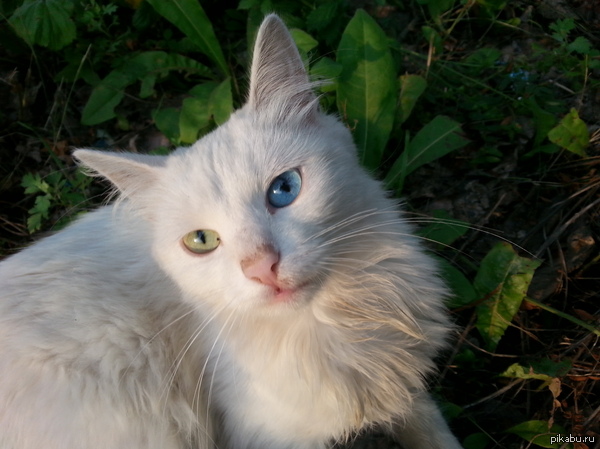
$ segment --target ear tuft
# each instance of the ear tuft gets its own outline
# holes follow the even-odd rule
[[[302,59],[288,30],[278,15],[270,14],[263,21],[258,32],[254,48],[250,84],[249,105],[260,114],[266,115],[267,120],[282,120],[299,115],[305,118],[317,113],[318,107],[318,101],[312,90],[312,85],[309,81]]]
[[[73,157],[82,165],[90,169],[92,174],[97,174],[109,180],[121,193],[125,197],[135,196],[137,192],[146,188],[150,185],[155,183],[159,175],[160,169],[164,164],[167,157],[161,156],[155,156],[125,153],[117,153],[83,149],[78,149],[73,153]]]

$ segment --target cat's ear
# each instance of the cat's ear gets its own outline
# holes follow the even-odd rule
[[[318,101],[314,93],[301,57],[293,40],[287,28],[278,16],[271,14],[266,17],[259,28],[254,48],[250,82],[249,105],[260,114],[264,114],[269,118],[274,120],[300,116],[305,119],[313,120],[318,111]]]
[[[135,193],[155,183],[159,176],[160,169],[165,163],[166,157],[126,153],[117,153],[83,149],[79,149],[73,153],[73,157],[86,167],[110,181],[120,191],[123,196],[127,197],[134,196]]]

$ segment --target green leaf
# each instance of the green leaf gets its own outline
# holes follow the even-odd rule
[[[339,16],[339,3],[334,1],[329,1],[321,4],[311,11],[306,18],[307,26],[310,31],[320,31],[325,29],[330,26],[332,21]]]
[[[99,85],[95,87],[82,112],[82,124],[89,126],[104,122],[115,117],[114,108],[120,103],[124,96],[124,88],[135,81],[136,77],[135,75],[126,71],[118,70],[114,70],[101,81]]]
[[[436,257],[440,270],[440,274],[446,282],[452,293],[446,304],[448,308],[453,309],[469,305],[476,301],[478,298],[477,294],[471,282],[467,279],[465,275],[448,261],[442,258]]]
[[[220,84],[209,82],[198,85],[190,90],[191,98],[184,99],[179,119],[179,135],[182,143],[193,143],[198,139],[200,131],[208,127],[211,123],[211,117],[217,125],[223,124],[229,117],[233,109],[233,104],[230,79],[228,78]]]
[[[481,13],[486,16],[490,18],[496,17],[506,6],[506,0],[476,0],[477,4],[481,7]]]
[[[549,28],[556,32],[552,34],[553,38],[560,42],[565,42],[568,35],[576,26],[574,18],[567,18],[558,20],[554,23],[550,24]]]
[[[183,102],[179,117],[179,135],[181,143],[188,144],[194,143],[198,138],[200,130],[208,126],[210,122],[210,113],[207,94],[207,98],[201,99],[196,97],[186,98]]]
[[[553,377],[561,377],[565,376],[569,372],[573,365],[571,361],[567,359],[560,361],[554,361],[547,358],[545,358],[538,360],[534,360],[530,362],[530,366],[532,367],[535,372]]]
[[[430,46],[432,46],[437,54],[441,54],[443,51],[443,43],[442,39],[440,35],[434,28],[428,26],[424,26],[421,28],[423,36]]]
[[[33,208],[28,211],[31,213],[40,213],[46,219],[49,211],[51,207],[51,196],[48,194],[42,195],[36,197],[35,203]]]
[[[214,120],[217,125],[221,125],[228,120],[233,110],[233,100],[231,86],[231,80],[228,78],[214,88],[210,96],[210,109]]]
[[[180,143],[180,111],[174,108],[164,108],[153,113],[153,118],[158,129],[172,142],[177,145]]]
[[[546,448],[559,448],[563,447],[564,442],[550,440],[565,434],[565,429],[559,425],[555,424],[549,427],[548,422],[540,420],[532,420],[521,423],[506,430],[505,432],[515,434],[519,436],[527,441],[539,446]],[[569,444],[565,447],[570,448],[573,446]]]
[[[201,6],[199,0],[147,0],[156,11],[176,26],[181,31],[192,40],[199,50],[211,59],[225,75],[229,75],[229,68],[227,64],[220,45],[217,39],[210,21]]]
[[[407,120],[418,100],[425,90],[427,86],[427,82],[422,76],[408,74],[400,76],[398,80],[400,89],[399,104],[396,114],[396,122],[398,125],[403,123]]]
[[[43,220],[48,218],[49,212],[51,208],[51,200],[52,198],[50,194],[42,195],[36,197],[33,209],[32,207],[28,212],[30,214],[27,221],[27,226],[30,233],[32,233],[40,229],[42,224]]]
[[[525,379],[535,379],[545,381],[550,381],[553,377],[546,374],[538,373],[534,372],[532,367],[527,368],[523,366],[518,363],[515,363],[510,366],[502,373],[499,376],[503,377]]]
[[[500,50],[493,48],[486,47],[477,50],[467,57],[465,61],[468,64],[473,66],[473,70],[471,70],[472,73],[478,76],[482,74],[483,71],[498,66],[497,63],[500,58],[501,58],[502,54]]]
[[[489,435],[479,432],[467,436],[464,440],[462,444],[464,449],[485,449],[492,441]]]
[[[580,156],[586,156],[585,149],[589,144],[589,132],[585,123],[579,117],[576,109],[572,108],[570,112],[560,121],[558,125],[549,131],[548,136],[550,141]]]
[[[95,87],[82,113],[82,124],[87,125],[94,125],[116,117],[114,109],[122,100],[124,96],[124,89],[138,80],[142,80],[140,95],[143,99],[153,93],[154,85],[158,77],[164,76],[169,72],[174,70],[198,74],[204,76],[213,76],[208,68],[195,60],[181,55],[168,53],[160,51],[150,51],[141,53],[125,61],[122,66],[114,70]]]
[[[510,244],[503,242],[496,245],[483,259],[474,281],[474,287],[479,297],[486,300],[477,306],[477,319],[476,326],[483,338],[489,351],[494,351],[525,297],[534,272],[541,262],[521,257],[516,253]]]
[[[376,169],[379,165],[393,125],[394,113],[397,94],[397,87],[393,62],[385,34],[373,19],[364,10],[358,10],[347,26],[342,36],[337,52],[337,62],[342,65],[342,71],[338,80],[337,97],[338,109],[354,133],[355,140],[358,147],[360,160],[368,169]]]
[[[121,69],[133,75],[142,82],[140,93],[140,98],[146,98],[154,93],[154,85],[157,78],[166,76],[171,71],[183,71],[189,74],[197,74],[207,78],[212,78],[213,75],[209,68],[195,60],[178,54],[162,52],[163,51],[151,51],[141,53],[125,62]]]
[[[44,193],[49,193],[50,187],[48,183],[41,179],[41,177],[38,173],[34,174],[29,173],[24,175],[21,184],[25,189],[24,194],[32,194],[41,192]]]
[[[524,99],[524,102],[532,113],[534,118],[534,122],[536,133],[534,143],[534,148],[537,150],[540,145],[546,138],[549,132],[556,123],[556,119],[555,115],[548,112],[541,108],[537,103],[534,96]]]
[[[385,182],[388,188],[395,188],[398,192],[402,189],[404,178],[419,167],[435,160],[453,151],[466,145],[469,141],[458,133],[461,129],[459,123],[445,116],[437,116],[428,124],[423,127],[417,134],[412,141],[408,142],[402,155],[396,160],[385,179]]]
[[[54,50],[58,50],[71,43],[76,38],[76,27],[70,16],[73,10],[74,5],[72,0],[26,0],[20,7],[15,10],[9,21],[14,28],[15,32],[26,42],[30,45],[40,45]]]
[[[453,151],[466,145],[469,141],[459,134],[461,128],[459,123],[445,116],[437,116],[433,120],[420,130],[405,150],[407,153],[407,164],[404,168],[404,175],[406,176],[419,167],[435,160]]]
[[[41,229],[43,219],[42,214],[38,213],[33,213],[35,214],[30,214],[30,215],[27,220],[27,227],[29,232],[32,233]]]
[[[291,35],[296,45],[301,52],[307,53],[318,45],[318,41],[314,39],[311,35],[299,29],[290,29]]]
[[[245,9],[250,9],[256,6],[260,6],[261,0],[241,0],[238,5],[238,9],[242,10]]]
[[[440,16],[447,11],[453,7],[455,0],[417,0],[418,3],[427,5],[430,14],[432,18],[438,23],[440,23]]]
[[[321,80],[326,81],[320,87],[321,91],[328,92],[336,90],[337,86],[338,78],[342,70],[342,66],[328,57],[322,57],[311,67],[310,71],[311,79]]]
[[[451,218],[447,212],[443,210],[435,210],[432,214],[434,219],[432,223],[425,227],[419,230],[418,235],[427,240],[437,242],[445,246],[451,245],[454,241],[463,235],[469,230],[470,226],[468,223]]]
[[[573,51],[585,55],[589,55],[592,51],[592,45],[590,41],[586,38],[582,36],[578,36],[573,42],[567,45],[567,49],[571,52]]]

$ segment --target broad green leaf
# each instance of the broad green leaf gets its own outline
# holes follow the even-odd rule
[[[199,0],[147,0],[156,11],[176,26],[181,31],[192,40],[199,50],[211,59],[225,75],[229,75],[229,68],[227,64],[220,45],[217,39],[210,21],[201,6]]]
[[[40,45],[54,50],[58,50],[71,43],[76,38],[76,27],[70,16],[73,10],[74,4],[72,0],[26,0],[20,7],[15,10],[9,21],[18,35],[30,45]]]
[[[238,9],[242,10],[245,9],[250,9],[256,6],[260,6],[261,0],[241,0],[238,5]]]
[[[453,309],[465,306],[470,304],[477,300],[477,295],[473,286],[470,281],[466,278],[464,274],[449,262],[443,258],[436,257],[440,271],[440,275],[446,282],[452,293],[452,295],[446,303],[447,307]]]
[[[427,26],[423,26],[421,29],[424,37],[427,42],[434,48],[436,53],[441,54],[443,50],[443,43],[442,39],[440,35],[434,28]]]
[[[477,306],[477,319],[476,326],[483,338],[489,351],[494,351],[501,338],[518,310],[526,294],[535,270],[541,263],[538,261],[520,257],[508,243],[503,242],[496,245],[483,259],[474,281],[474,286],[479,298],[486,299]]]
[[[299,29],[290,29],[290,32],[295,43],[301,52],[307,53],[318,45],[318,41],[314,39],[311,35]]]
[[[485,449],[492,441],[489,435],[482,432],[480,432],[469,435],[463,440],[462,445],[464,449]]]
[[[311,79],[322,80],[325,82],[320,87],[321,91],[326,92],[337,90],[338,78],[342,70],[342,66],[328,57],[322,57],[310,69]]]
[[[180,143],[180,121],[179,119],[180,111],[175,108],[165,108],[154,112],[153,117],[157,128],[172,142],[177,145]]]
[[[114,108],[120,103],[124,96],[124,88],[135,81],[136,77],[130,73],[118,69],[113,71],[95,87],[83,110],[81,122],[85,125],[94,125],[111,119],[115,117]]]
[[[195,97],[186,98],[183,102],[179,117],[179,134],[181,143],[190,144],[197,140],[200,129],[207,127],[210,122],[210,112],[208,100],[208,96],[204,99],[202,99]]]
[[[408,142],[403,153],[392,166],[385,179],[387,187],[401,191],[404,182],[404,178],[419,167],[435,160],[453,151],[466,145],[469,141],[458,133],[462,130],[459,123],[445,116],[437,116],[431,122],[424,126],[410,142]]]
[[[505,432],[515,434],[519,436],[527,441],[544,448],[558,448],[565,447],[564,444],[565,429],[559,425],[555,424],[549,427],[548,422],[540,420],[532,420],[521,423],[506,430]],[[572,448],[572,444],[567,444],[566,448]],[[562,435],[563,441],[560,440]]]
[[[230,78],[220,83],[209,82],[198,85],[190,90],[191,97],[184,100],[179,118],[179,132],[181,143],[193,143],[198,139],[200,131],[208,127],[211,123],[211,117],[217,125],[223,124],[229,117],[233,109]]]
[[[211,113],[216,124],[221,125],[228,120],[233,110],[233,100],[231,88],[231,81],[228,77],[212,91],[210,97],[210,103]]]
[[[589,132],[585,123],[580,119],[576,109],[572,108],[570,112],[560,121],[558,125],[549,131],[548,136],[550,141],[580,156],[586,156],[585,149],[589,144]]]
[[[400,76],[398,80],[400,89],[399,104],[396,114],[396,124],[399,125],[405,122],[410,115],[417,101],[427,87],[427,82],[422,76],[408,74]]]
[[[524,102],[532,113],[534,118],[535,131],[536,131],[534,143],[534,148],[538,149],[540,144],[545,140],[549,132],[556,123],[556,119],[555,115],[548,112],[541,108],[537,103],[534,96],[532,96],[524,99]]]
[[[320,31],[325,29],[330,26],[332,21],[339,16],[339,2],[329,1],[330,2],[325,2],[319,5],[309,13],[306,19],[308,29],[311,31]]]
[[[435,210],[432,214],[432,223],[418,231],[418,235],[427,240],[437,242],[445,246],[451,245],[454,241],[463,235],[469,230],[470,226],[468,223],[451,218],[447,212],[443,210]]]
[[[440,16],[451,8],[453,7],[455,0],[417,0],[418,3],[427,5],[430,14],[432,18],[437,23],[441,23]]]
[[[358,10],[347,26],[342,36],[337,52],[337,62],[342,65],[342,71],[338,80],[337,97],[338,109],[353,132],[358,148],[361,162],[369,169],[376,169],[379,165],[393,125],[397,94],[397,86],[394,67],[386,36],[374,20],[364,10]]]

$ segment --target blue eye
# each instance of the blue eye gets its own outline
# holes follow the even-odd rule
[[[282,208],[291,204],[296,198],[300,192],[302,181],[299,171],[295,169],[284,172],[276,177],[272,182],[267,191],[267,198],[270,205],[276,208]]]

